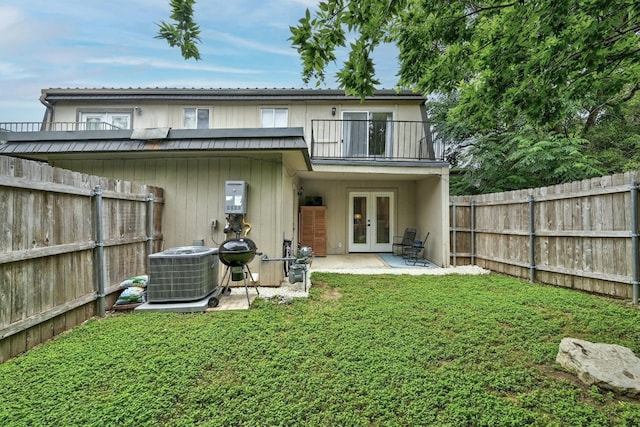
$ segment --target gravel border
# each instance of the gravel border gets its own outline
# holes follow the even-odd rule
[[[364,274],[368,275],[375,274],[398,274],[421,275],[443,275],[454,274],[473,275],[488,274],[490,271],[477,266],[469,265],[455,267],[441,268],[413,267],[415,268],[370,268],[348,269],[341,268],[337,269],[326,268],[322,269],[312,269],[312,272],[329,272],[349,274]]]

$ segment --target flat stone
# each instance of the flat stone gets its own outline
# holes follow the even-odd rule
[[[556,362],[569,371],[576,374],[585,385],[594,385],[631,396],[640,396],[640,360],[629,348],[614,344],[594,343],[574,338],[563,338],[560,344]]]

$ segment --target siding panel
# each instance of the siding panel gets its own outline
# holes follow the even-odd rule
[[[286,233],[281,224],[283,201],[282,191],[290,191],[283,187],[281,157],[276,155],[264,155],[255,158],[243,157],[176,157],[157,159],[139,159],[126,163],[116,160],[104,160],[105,170],[111,173],[110,178],[121,179],[125,176],[138,177],[136,170],[145,170],[144,176],[151,177],[144,183],[164,188],[163,225],[164,248],[189,245],[196,239],[205,239],[205,245],[215,247],[226,238],[223,231],[225,221],[224,206],[225,180],[246,180],[249,187],[247,220],[253,227],[249,235],[257,244],[260,251],[271,257],[280,257],[282,240]],[[257,256],[250,266],[253,273],[259,273],[261,285],[278,285],[283,276],[280,263],[263,263]],[[66,160],[56,163],[67,168],[93,167],[97,164]],[[210,219],[217,219],[220,223],[211,240]],[[83,173],[94,173],[90,170],[82,170]]]

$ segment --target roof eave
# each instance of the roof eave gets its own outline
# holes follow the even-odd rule
[[[99,89],[67,88],[42,89],[42,99],[50,103],[62,101],[93,101],[134,100],[138,101],[147,100],[184,100],[215,101],[219,102],[230,101],[271,101],[275,100],[298,101],[362,101],[359,97],[348,95],[342,90],[330,89],[190,89],[168,88],[131,88],[125,89],[107,88]],[[374,96],[366,96],[363,101],[403,101],[423,103],[427,99],[420,94],[409,91],[400,91],[392,89],[382,89],[374,92]]]
[[[76,155],[91,153],[153,153],[204,152],[214,153],[231,152],[240,152],[281,153],[298,151],[303,157],[307,170],[312,170],[307,145],[304,140],[303,128],[248,128],[246,129],[210,129],[190,130],[186,129],[170,130],[165,138],[149,139],[132,138],[132,130],[110,131],[43,132],[7,133],[3,135],[22,136],[22,138],[14,138],[0,145],[0,155],[23,156]]]

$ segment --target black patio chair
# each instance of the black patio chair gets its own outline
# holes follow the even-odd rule
[[[418,263],[422,263],[426,266],[428,262],[425,258],[425,254],[424,254],[426,243],[430,233],[428,231],[423,241],[417,241],[410,247],[404,249],[404,254],[405,264],[414,266]]]
[[[414,245],[414,242],[417,232],[416,228],[406,228],[402,236],[394,236],[394,241],[392,245],[393,255],[404,255],[405,249]]]

